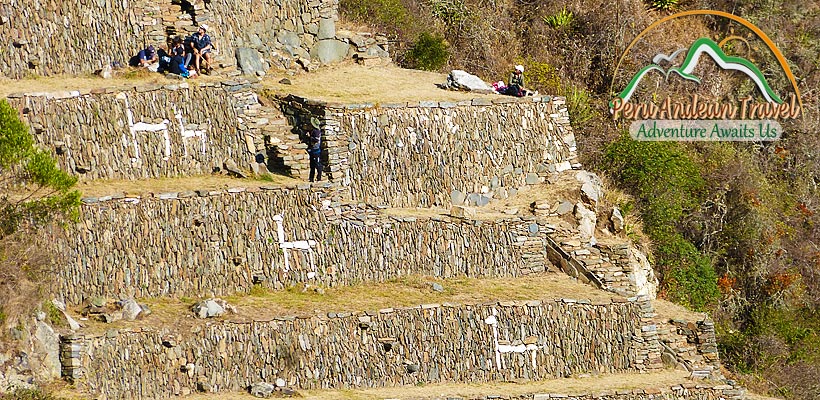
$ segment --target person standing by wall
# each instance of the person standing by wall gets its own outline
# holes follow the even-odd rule
[[[321,141],[322,133],[319,119],[315,117],[311,117],[310,121],[312,129],[309,136],[309,141],[307,151],[309,155],[310,163],[310,168],[309,181],[314,183],[314,175],[315,173],[316,181],[321,181],[322,169],[323,168],[321,158]]]

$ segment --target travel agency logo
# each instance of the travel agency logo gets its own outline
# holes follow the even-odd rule
[[[622,63],[629,52],[645,35],[661,24],[676,18],[697,15],[710,15],[729,19],[740,24],[761,40],[776,61],[777,73],[783,73],[778,82],[790,82],[792,87],[773,89],[769,81],[776,78],[764,74],[751,58],[730,55],[723,49],[733,49],[732,41],[743,41],[748,54],[753,47],[745,37],[731,35],[718,42],[706,37],[701,37],[693,41],[689,47],[676,49],[669,54],[657,53],[650,62],[635,73],[623,89],[609,104],[613,118],[631,120],[630,134],[633,139],[644,141],[768,141],[780,139],[783,130],[779,121],[798,118],[802,109],[802,103],[794,75],[782,54],[764,32],[746,20],[729,13],[709,10],[695,10],[674,14],[655,22],[638,35],[623,53],[613,74],[613,86]],[[739,95],[716,98],[705,90],[698,90],[703,80],[702,74],[709,68],[729,73],[745,82],[746,91]],[[645,87],[654,74],[657,88],[666,87],[668,94],[663,98]],[[689,90],[670,90],[673,78],[685,83],[676,85]],[[714,67],[700,65],[709,59],[713,61]]]

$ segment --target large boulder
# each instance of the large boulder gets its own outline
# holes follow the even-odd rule
[[[452,70],[448,76],[446,86],[451,89],[456,90],[487,92],[487,93],[492,92],[493,88],[477,76],[468,73],[462,70]]]
[[[588,209],[582,202],[578,202],[575,207],[575,217],[578,222],[578,230],[581,237],[585,240],[589,240],[594,236],[597,219],[596,213]]]
[[[630,246],[628,259],[631,271],[629,275],[635,286],[636,290],[635,296],[644,296],[655,300],[659,283],[653,269],[646,256],[639,250],[633,246]]]
[[[273,393],[276,388],[274,385],[264,382],[256,382],[251,385],[250,390],[250,394],[256,397],[267,398],[271,397]]]
[[[35,356],[31,359],[32,369],[41,380],[46,381],[59,378],[61,373],[61,364],[59,356],[59,335],[47,324],[39,320],[35,321],[36,327],[34,334],[32,337],[32,343]]]
[[[610,218],[611,225],[613,232],[617,233],[621,232],[624,228],[625,224],[623,215],[618,207],[613,207]]]
[[[210,299],[198,302],[191,308],[197,318],[210,318],[222,316],[226,312],[237,313],[236,308],[229,304],[224,300],[217,298]]]
[[[131,321],[135,320],[139,314],[143,311],[141,306],[132,298],[128,298],[120,301],[120,305],[122,308],[123,315],[123,319]]]
[[[336,35],[335,21],[331,18],[322,18],[319,22],[317,37],[318,40],[331,39],[335,39]]]
[[[322,64],[329,64],[342,61],[347,55],[350,49],[349,44],[333,39],[326,39],[324,40],[319,40],[311,50],[310,54],[312,59],[317,59]]]
[[[295,32],[287,31],[280,31],[276,38],[278,42],[285,46],[298,47],[301,45],[301,41],[299,37]]]
[[[588,204],[595,206],[603,198],[604,194],[603,182],[601,180],[596,174],[586,171],[579,171],[576,175],[577,180],[582,183],[581,194],[582,199]]]
[[[262,59],[260,53],[255,49],[247,47],[238,47],[235,52],[238,66],[245,75],[256,75],[258,71],[265,72],[267,68],[266,64]]]

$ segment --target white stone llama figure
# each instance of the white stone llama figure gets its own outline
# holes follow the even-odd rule
[[[531,365],[534,370],[537,367],[536,360],[536,354],[538,349],[544,347],[533,344],[508,345],[506,344],[499,344],[498,333],[498,329],[497,308],[492,308],[492,314],[485,319],[484,322],[492,327],[493,333],[493,341],[495,353],[496,368],[500,371],[506,368],[501,357],[501,353],[523,353],[530,350]]]
[[[283,214],[278,214],[273,216],[273,218],[277,225],[278,243],[283,252],[285,261],[284,272],[288,272],[290,270],[289,259],[289,251],[294,249],[308,252],[310,265],[310,270],[307,275],[310,280],[317,275],[315,266],[313,260],[313,254],[312,247],[316,246],[317,242],[314,240],[286,241],[283,226]]]

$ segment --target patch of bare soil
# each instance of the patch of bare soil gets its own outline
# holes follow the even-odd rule
[[[498,97],[498,95],[485,95],[467,92],[442,90],[435,85],[446,83],[446,75],[424,71],[405,69],[394,66],[381,66],[365,67],[348,62],[324,68],[309,74],[303,74],[288,78],[292,84],[279,84],[280,78],[266,78],[263,82],[264,87],[278,93],[295,95],[315,100],[343,103],[374,103],[378,104],[433,100],[438,101],[460,101],[483,97],[490,98]]]
[[[368,389],[322,390],[301,391],[302,398],[310,400],[359,400],[404,399],[481,398],[488,395],[512,396],[541,393],[572,395],[619,390],[668,388],[687,381],[687,372],[673,370],[667,370],[649,374],[630,373],[605,375],[580,375],[576,377],[541,381],[505,382],[481,384],[461,384],[453,383]],[[221,393],[219,394],[197,394],[185,398],[192,400],[240,400],[254,398],[246,393]]]

